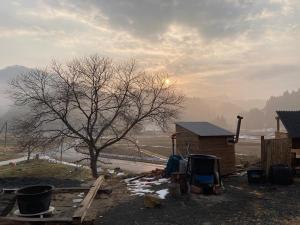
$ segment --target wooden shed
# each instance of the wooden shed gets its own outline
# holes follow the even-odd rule
[[[215,125],[207,122],[177,122],[176,125],[176,152],[184,156],[186,156],[188,153],[193,154],[205,154],[214,155],[220,158],[221,175],[229,174],[235,171],[235,155],[234,134],[231,132]]]
[[[290,138],[292,142],[292,148],[295,149],[300,149],[300,111],[276,111],[277,115],[278,115],[277,120],[277,129],[275,133],[275,137],[278,138]],[[286,130],[286,132],[284,132],[280,131],[280,124],[280,120],[284,126]]]
[[[289,145],[285,148],[285,152],[290,155],[291,159],[285,164],[291,165],[294,169],[299,170],[300,170],[300,111],[276,111],[278,117],[276,117],[277,121],[277,129],[275,133],[275,137],[277,140],[281,140],[281,141],[285,139],[288,140]],[[285,129],[285,131],[280,130],[280,120],[283,125]]]

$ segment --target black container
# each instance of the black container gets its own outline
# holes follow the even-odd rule
[[[248,183],[251,184],[256,184],[263,183],[265,180],[264,171],[261,169],[258,168],[255,168],[247,170]]]
[[[279,165],[274,165],[270,167],[270,179],[271,183],[275,184],[284,185],[289,185],[293,183],[293,172],[291,168],[290,169],[287,165],[277,164]]]
[[[29,186],[19,189],[16,193],[17,201],[20,213],[23,214],[36,214],[44,212],[48,210],[49,210],[52,195],[53,187],[54,186],[46,185],[38,185],[36,186]]]

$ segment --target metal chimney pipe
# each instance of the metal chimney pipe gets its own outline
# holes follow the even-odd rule
[[[241,120],[244,118],[238,115],[237,118],[238,119],[237,128],[236,132],[235,143],[238,143],[239,139],[240,131],[241,124]]]

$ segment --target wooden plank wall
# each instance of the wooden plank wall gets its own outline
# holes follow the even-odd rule
[[[292,144],[291,139],[287,138],[275,139],[265,139],[262,135],[261,140],[261,161],[262,167],[267,175],[269,174],[269,170],[270,166],[277,164],[285,164],[291,167],[292,161],[292,154],[291,152],[292,148]]]
[[[186,157],[186,149],[188,144],[190,144],[190,153],[195,154],[205,154],[214,155],[222,159],[220,161],[221,171],[221,175],[229,174],[235,171],[235,148],[234,144],[227,142],[227,137],[200,137],[192,132],[185,129],[180,126],[176,125],[176,151]]]

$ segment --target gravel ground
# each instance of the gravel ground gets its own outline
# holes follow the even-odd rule
[[[295,184],[288,186],[260,185],[261,186],[249,186],[247,182],[246,176],[241,176],[237,177],[232,177],[224,179],[225,190],[223,194],[218,196],[212,195],[210,196],[190,194],[192,195],[183,196],[179,199],[174,199],[168,196],[162,203],[162,207],[151,209],[144,208],[143,201],[143,197],[135,197],[129,201],[123,202],[103,213],[98,216],[95,224],[112,225],[176,225],[196,225],[201,224],[210,225],[217,224],[232,225],[236,224],[240,225],[267,224],[277,225],[284,224],[300,224],[300,178],[295,179]]]

